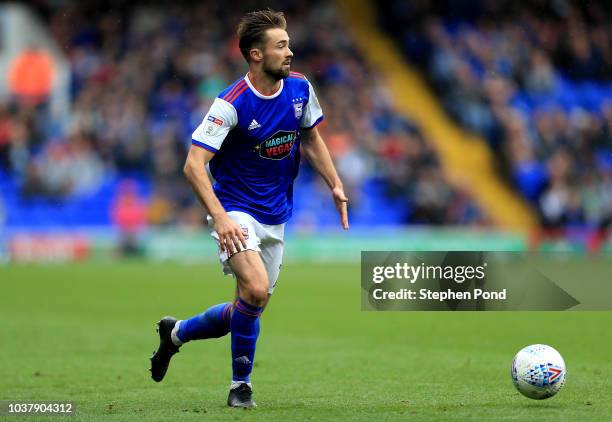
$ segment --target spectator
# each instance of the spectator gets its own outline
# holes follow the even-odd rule
[[[111,219],[114,225],[118,229],[119,235],[119,250],[123,256],[140,256],[143,252],[141,244],[143,231],[146,227],[147,221],[147,207],[143,200],[139,197],[137,185],[131,182],[124,182],[119,188],[116,199],[112,205],[111,212]]]
[[[54,71],[53,61],[47,52],[35,46],[31,45],[15,57],[9,67],[8,80],[8,86],[10,94],[20,103],[32,105],[39,105],[45,103],[48,99],[50,93]]]

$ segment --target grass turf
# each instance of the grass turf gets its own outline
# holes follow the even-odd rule
[[[274,297],[263,318],[253,377],[257,411],[227,409],[225,402],[231,374],[229,338],[189,343],[175,356],[165,380],[158,385],[149,378],[148,359],[157,344],[154,323],[168,313],[183,319],[233,296],[232,279],[222,276],[217,265],[154,264],[141,262],[123,263],[0,267],[0,348],[1,354],[0,399],[21,401],[70,400],[76,402],[76,416],[67,420],[277,419],[284,420],[391,420],[396,419],[471,420],[603,420],[612,417],[612,312],[498,313],[360,312],[359,265],[285,265]],[[531,343],[551,344],[563,354],[568,368],[567,384],[557,396],[541,402],[522,398],[512,385],[508,371],[514,352]]]

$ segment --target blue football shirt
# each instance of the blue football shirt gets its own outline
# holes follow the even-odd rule
[[[192,144],[213,151],[215,155],[210,162],[210,169],[215,181],[213,187],[216,195],[226,211],[241,211],[249,214],[262,224],[275,225],[284,223],[291,217],[293,205],[293,182],[298,172],[300,158],[299,149],[300,130],[315,127],[323,118],[323,113],[311,84],[303,75],[292,71],[289,76],[281,81],[279,90],[274,94],[266,96],[258,92],[252,85],[247,75],[235,82],[219,94],[201,123],[192,134]]]

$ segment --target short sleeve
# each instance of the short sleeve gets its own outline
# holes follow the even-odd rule
[[[204,118],[202,122],[195,130],[192,135],[192,144],[206,149],[216,153],[220,149],[223,142],[229,132],[237,123],[237,112],[233,105],[226,101],[220,98],[216,98],[209,111]]]
[[[304,111],[300,124],[301,128],[306,129],[312,128],[322,121],[324,117],[322,110],[317,97],[311,84],[308,81],[309,93],[309,99]]]

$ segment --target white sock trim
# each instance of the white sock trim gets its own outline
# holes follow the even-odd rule
[[[247,383],[243,381],[232,381],[230,388],[230,390],[232,390],[238,387],[243,384],[247,384],[248,386],[252,388],[252,383],[250,382]]]
[[[178,320],[173,328],[171,332],[171,337],[172,343],[176,346],[180,346],[184,343],[178,338],[177,333],[180,327],[180,322],[181,324],[182,320]]]

